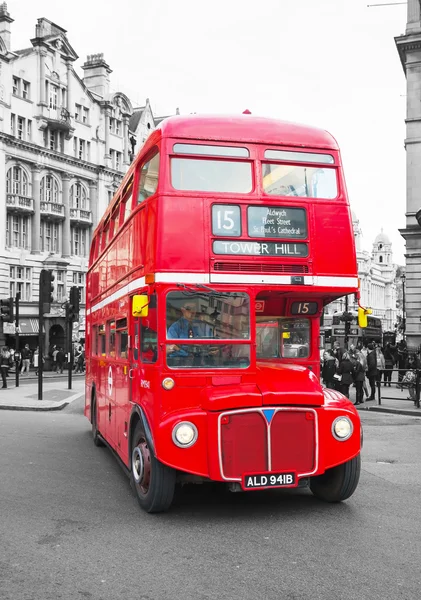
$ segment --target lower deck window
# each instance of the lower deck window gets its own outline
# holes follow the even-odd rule
[[[291,358],[296,359],[309,357],[310,351],[310,319],[302,319],[258,317],[257,328],[256,332],[257,358]]]

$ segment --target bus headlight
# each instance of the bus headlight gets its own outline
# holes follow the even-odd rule
[[[172,434],[172,438],[175,444],[180,447],[184,448],[192,446],[196,441],[198,437],[198,431],[195,425],[190,422],[181,422],[176,425],[173,430]]]
[[[335,438],[340,441],[344,441],[348,439],[352,435],[353,431],[353,426],[351,421],[348,417],[342,416],[335,419],[332,425],[332,433]]]

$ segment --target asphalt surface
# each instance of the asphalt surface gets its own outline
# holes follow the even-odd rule
[[[125,475],[108,449],[93,447],[89,422],[82,416],[83,402],[80,398],[59,412],[0,411],[0,600],[69,600],[78,599],[194,600],[245,599],[294,600],[419,599],[421,587],[421,528],[420,524],[421,460],[421,419],[407,416],[362,412],[365,434],[362,477],[354,496],[343,504],[332,505],[316,500],[307,489],[229,494],[218,487],[185,489],[169,513],[149,516],[141,511]]]

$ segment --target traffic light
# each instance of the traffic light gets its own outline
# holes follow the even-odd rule
[[[79,319],[80,301],[80,289],[76,286],[72,286],[70,289],[70,297],[68,307],[67,316],[68,320],[72,321],[76,321]]]
[[[10,323],[14,322],[14,307],[13,298],[11,297],[5,300],[0,300],[0,315],[2,321]]]
[[[42,313],[46,313],[50,312],[51,303],[54,301],[53,297],[54,287],[53,283],[55,278],[51,271],[43,269],[40,275],[40,287],[39,296],[40,306]]]

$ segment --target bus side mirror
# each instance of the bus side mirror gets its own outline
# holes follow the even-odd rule
[[[367,318],[367,314],[372,314],[372,310],[361,307],[358,307],[358,324],[360,328],[366,328],[368,323]]]
[[[148,311],[149,297],[145,293],[141,295],[134,295],[132,303],[132,315],[135,317],[148,317]]]

